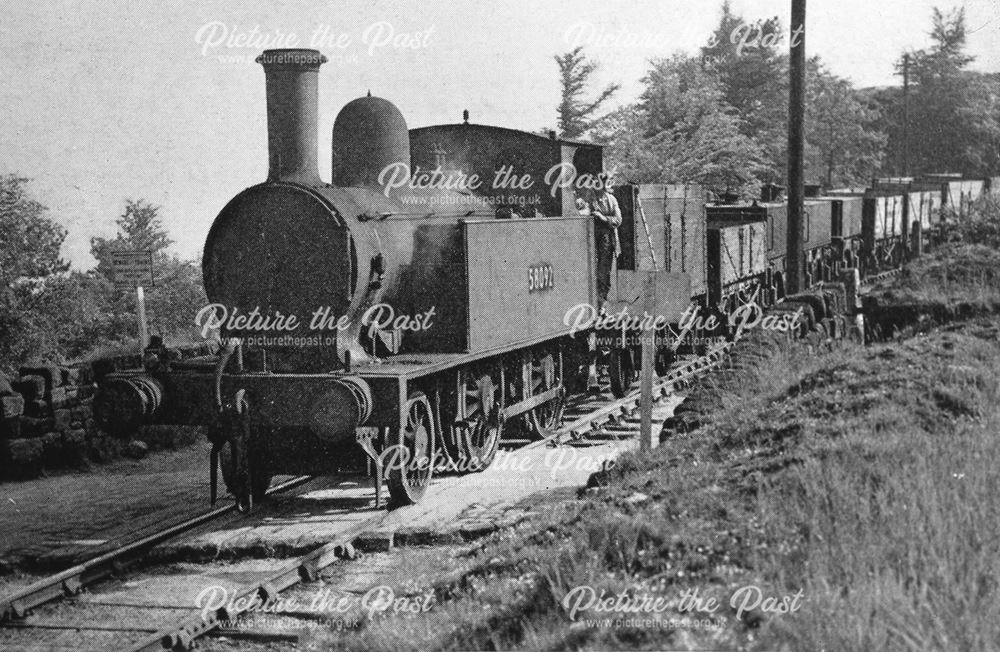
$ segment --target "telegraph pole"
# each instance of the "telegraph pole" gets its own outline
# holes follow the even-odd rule
[[[909,73],[910,57],[908,53],[903,55],[903,146],[902,150],[903,160],[902,176],[909,176],[909,83]]]
[[[789,121],[788,144],[788,206],[786,274],[786,293],[790,295],[803,291],[803,256],[804,172],[803,167],[804,149],[805,77],[806,72],[805,39],[806,0],[792,0],[791,15]]]

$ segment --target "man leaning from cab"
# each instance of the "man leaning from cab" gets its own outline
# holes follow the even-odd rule
[[[605,310],[611,283],[611,273],[614,259],[620,252],[618,229],[622,222],[622,214],[618,203],[611,191],[613,187],[608,173],[600,173],[598,177],[597,189],[589,191],[583,198],[577,198],[576,204],[579,214],[593,216],[595,220],[596,268],[596,281],[599,311]]]

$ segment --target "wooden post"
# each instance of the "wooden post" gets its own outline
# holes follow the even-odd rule
[[[840,275],[840,280],[845,286],[847,309],[849,315],[857,314],[861,308],[861,301],[859,292],[860,286],[860,276],[858,268],[845,268]]]
[[[803,257],[802,252],[804,204],[804,132],[806,53],[805,42],[806,0],[792,0],[791,18],[790,63],[789,123],[788,136],[788,188],[786,278],[785,282],[786,296],[796,294],[803,290]]]
[[[145,307],[144,290],[141,285],[136,285],[137,312],[139,325],[139,331],[140,353],[148,346],[149,341],[146,312]]]
[[[903,59],[903,119],[902,176],[909,176],[909,72],[910,58],[909,54],[904,54]]]
[[[640,403],[640,450],[651,450],[659,445],[659,436],[654,437],[652,431],[652,406],[653,400],[652,383],[654,372],[655,343],[656,331],[652,329],[640,331],[641,341],[641,380]],[[648,271],[644,280],[644,307],[646,314],[652,315],[656,308],[656,271]]]

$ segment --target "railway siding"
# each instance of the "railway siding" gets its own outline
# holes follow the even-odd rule
[[[144,445],[131,447],[101,431],[94,421],[93,404],[97,380],[109,371],[141,365],[139,355],[117,354],[94,360],[65,365],[44,364],[21,367],[13,379],[0,372],[0,480],[37,478],[47,471],[70,468],[85,468],[89,462],[104,462],[124,454],[141,455],[151,449],[176,447],[192,441],[190,429],[157,427],[144,428],[137,438]],[[207,343],[174,349],[178,358],[201,356],[210,351],[214,345]]]

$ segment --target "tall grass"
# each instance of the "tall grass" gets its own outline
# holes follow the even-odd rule
[[[795,552],[761,557],[759,566],[783,585],[804,587],[811,606],[794,615],[773,621],[767,641],[792,643],[793,649],[995,649],[1000,642],[1000,601],[997,589],[1000,567],[1000,511],[995,460],[1000,458],[1000,353],[995,343],[962,336],[923,348],[913,341],[895,360],[897,367],[877,363],[867,373],[874,374],[890,392],[855,417],[843,417],[827,428],[807,429],[803,438],[813,450],[804,463],[790,469],[763,491],[759,503],[768,536],[791,538]],[[923,378],[909,379],[905,374],[921,371]]]
[[[391,618],[354,632],[328,637],[324,642],[348,649],[808,649],[859,650],[994,649],[1000,642],[1000,507],[995,460],[1000,458],[1000,326],[984,320],[963,331],[941,331],[905,342],[863,348],[845,347],[809,355],[801,343],[772,353],[764,365],[744,371],[744,381],[724,395],[724,406],[698,433],[672,439],[652,453],[627,455],[584,497],[544,508],[522,531],[495,538],[453,563],[463,569],[437,580],[438,606],[418,619]],[[678,611],[680,592],[691,587],[725,606],[712,616],[716,628],[593,627],[570,619],[561,604],[567,593],[583,584],[613,596],[623,591],[664,597],[673,602],[663,617],[698,616]],[[803,592],[802,608],[794,614],[757,613],[739,620],[727,603],[735,590],[751,583],[776,596]],[[434,577],[434,566],[419,570],[422,577]]]

